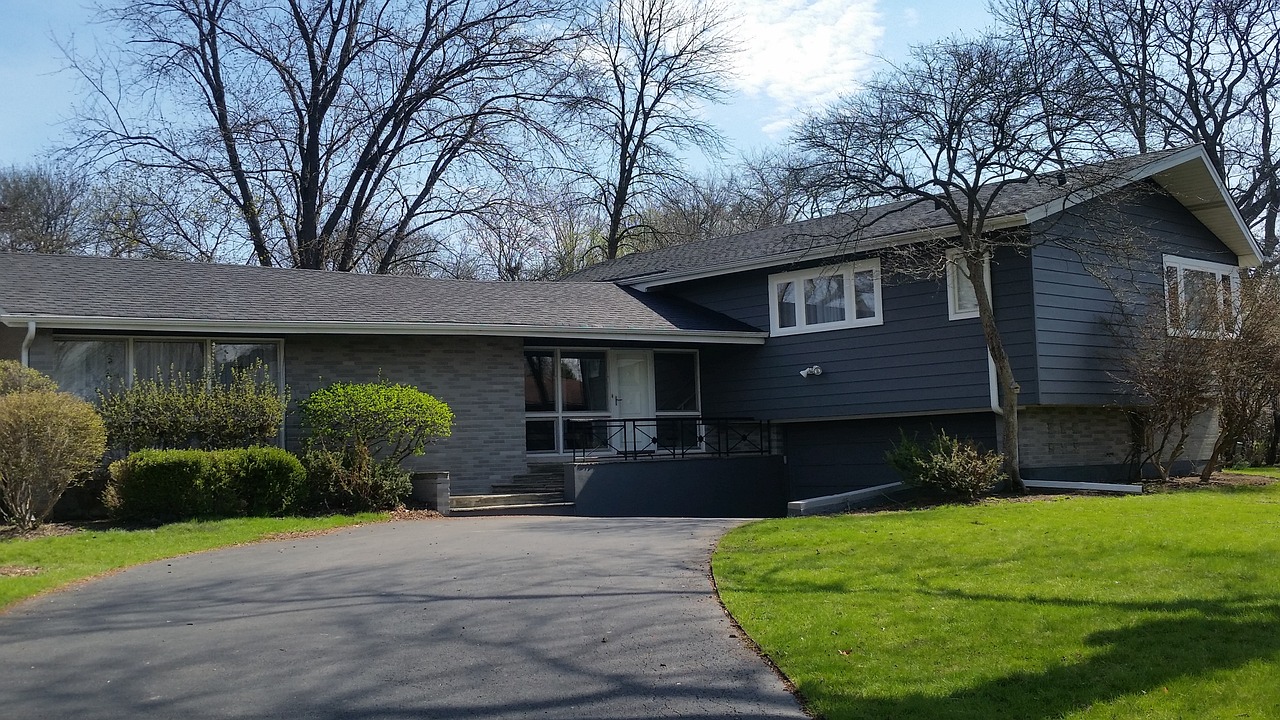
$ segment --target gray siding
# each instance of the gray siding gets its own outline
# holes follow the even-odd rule
[[[903,479],[885,462],[885,454],[904,435],[924,441],[939,431],[945,430],[948,434],[973,441],[987,449],[996,448],[996,416],[992,413],[971,413],[945,416],[795,423],[784,425],[784,442],[789,481],[789,500],[806,499],[899,481]]]
[[[910,414],[987,409],[990,405],[987,353],[978,319],[948,321],[945,281],[887,280],[883,287],[883,325],[770,338],[764,347],[710,347],[702,351],[702,388],[705,415],[791,420],[895,414]],[[1035,344],[1032,329],[1030,260],[1012,254],[998,257],[992,268],[995,309],[1026,397],[1036,395]],[[769,325],[768,271],[754,271],[680,284],[665,290],[767,331]],[[816,363],[825,371],[820,377],[801,378],[798,371]]]
[[[1118,402],[1120,391],[1111,374],[1115,371],[1115,344],[1107,324],[1119,301],[1132,305],[1163,296],[1162,253],[1234,265],[1237,257],[1174,198],[1150,193],[1139,196],[1127,195],[1123,207],[1096,200],[1078,207],[1041,227],[1071,238],[1083,238],[1095,243],[1123,245],[1128,234],[1139,249],[1135,257],[1119,259],[1102,255],[1082,258],[1075,250],[1047,242],[1035,248],[1032,259],[1035,282],[1036,341],[1038,352],[1039,403],[1050,405],[1094,405]]]
[[[407,461],[413,469],[449,471],[453,494],[487,493],[493,483],[509,481],[512,476],[525,471],[522,340],[515,338],[386,336],[376,337],[315,335],[288,337],[284,342],[285,376],[293,398],[300,399],[322,386],[335,381],[361,382],[376,381],[380,376],[392,382],[410,384],[446,402],[456,415],[453,435],[429,449],[425,456]],[[294,447],[302,434],[297,413],[290,414],[285,433]]]

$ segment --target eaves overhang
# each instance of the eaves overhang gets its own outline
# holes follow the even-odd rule
[[[41,328],[61,330],[154,332],[175,333],[210,332],[248,335],[267,334],[396,335],[434,335],[504,337],[529,337],[613,341],[763,345],[769,333],[760,331],[726,331],[671,329],[641,329],[458,323],[301,321],[269,320],[238,320],[195,318],[156,318],[54,315],[31,313],[0,314],[0,323],[13,327],[24,326],[34,320]]]
[[[989,218],[985,225],[992,231],[1028,225],[1146,178],[1151,178],[1192,213],[1235,254],[1241,267],[1255,267],[1263,262],[1263,253],[1210,162],[1202,146],[1194,145],[1115,177],[1099,181],[1065,196],[1021,212]],[[786,264],[875,251],[889,247],[936,239],[948,234],[949,224],[859,240],[851,236],[847,242],[728,263],[703,266],[696,269],[654,272],[628,278],[615,279],[611,282],[645,291],[672,284],[733,273],[777,267]]]

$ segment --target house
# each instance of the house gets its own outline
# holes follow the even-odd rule
[[[536,465],[592,456],[632,459],[672,456],[683,461],[584,465],[568,493],[587,507],[654,513],[761,513],[759,508],[894,480],[883,453],[897,437],[943,429],[996,448],[1000,420],[991,367],[966,281],[953,268],[941,279],[902,279],[882,272],[881,252],[945,235],[946,218],[931,206],[891,206],[637,254],[587,268],[565,282],[494,283],[158,261],[34,255],[0,255],[0,357],[17,358],[56,377],[65,389],[91,397],[99,387],[172,368],[189,372],[264,359],[297,399],[327,382],[387,379],[416,385],[448,402],[457,415],[455,433],[418,462],[451,473],[454,493],[483,493]],[[1045,239],[1026,252],[999,252],[989,261],[992,301],[1020,385],[1021,457],[1026,476],[1047,479],[1115,479],[1132,472],[1132,435],[1111,370],[1111,342],[1104,320],[1115,308],[1117,288],[1061,239],[1103,237],[1104,224],[1145,238],[1139,253],[1124,263],[1126,285],[1158,293],[1164,283],[1206,277],[1225,293],[1238,284],[1238,269],[1260,263],[1261,254],[1199,146],[1144,155],[1011,187],[1000,197],[993,229],[1027,228]],[[760,457],[699,463],[698,455],[736,455],[740,450]],[[301,432],[291,415],[285,441],[296,444]],[[613,500],[588,503],[592,486]]]

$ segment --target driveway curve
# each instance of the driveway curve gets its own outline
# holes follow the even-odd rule
[[[0,618],[0,714],[7,718],[602,718],[804,718],[802,711],[774,673],[743,643],[715,600],[706,571],[710,549],[733,520],[494,517],[378,524],[313,538],[278,541],[161,561],[21,605]]]

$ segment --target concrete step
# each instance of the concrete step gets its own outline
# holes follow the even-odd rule
[[[559,492],[533,493],[513,493],[474,495],[455,495],[450,497],[450,507],[451,511],[463,510],[471,508],[524,505],[533,505],[563,502],[563,491]]]
[[[566,516],[574,514],[574,502],[557,502],[515,505],[499,505],[474,507],[454,509],[449,512],[452,517],[474,516],[507,516],[511,515]]]
[[[532,474],[554,474],[563,478],[565,462],[530,462],[528,465],[528,472]]]

